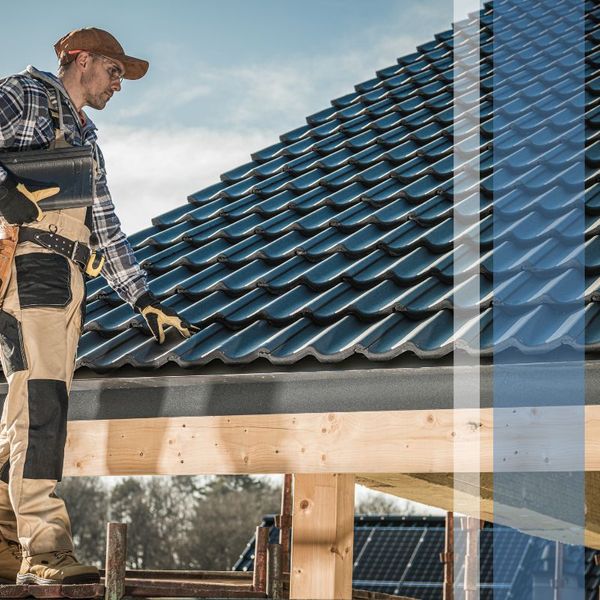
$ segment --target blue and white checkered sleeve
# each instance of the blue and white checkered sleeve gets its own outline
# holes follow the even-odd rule
[[[99,161],[99,175],[96,182],[96,198],[93,207],[93,231],[97,239],[93,241],[93,247],[102,249],[105,256],[105,263],[103,269],[103,274],[110,286],[126,301],[133,305],[140,296],[148,290],[146,271],[141,268],[136,259],[126,236],[121,229],[121,224],[116,214],[107,183],[104,159],[99,148],[97,146]]]
[[[24,112],[25,94],[22,86],[17,78],[8,78],[0,81],[0,148],[10,148],[13,144],[16,136],[17,128],[23,117]],[[7,172],[0,166],[0,181],[4,181]]]

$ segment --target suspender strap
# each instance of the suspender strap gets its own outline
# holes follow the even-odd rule
[[[40,81],[44,86],[47,92],[49,112],[54,125],[55,137],[48,148],[53,149],[57,147],[72,147],[65,139],[65,129],[63,117],[63,108],[57,90],[46,82],[40,79]],[[97,145],[94,143],[94,177],[97,178],[100,161],[99,160]]]
[[[58,90],[53,86],[43,79],[33,75],[36,79],[42,83],[46,91],[48,102],[49,113],[52,120],[55,133],[55,138],[49,143],[49,149],[53,149],[63,147],[72,147],[66,140],[64,135],[66,128],[64,124],[63,113],[63,107]],[[91,232],[93,230],[93,224],[92,207],[88,207],[85,214],[85,224]],[[94,178],[97,180],[100,161],[98,155],[98,147],[94,143]]]
[[[54,148],[57,144],[61,145],[65,145],[63,113],[62,104],[59,99],[57,90],[52,86],[41,80],[47,92],[49,112],[55,129],[55,139],[50,143],[50,148]]]
[[[88,206],[86,210],[84,222],[87,227],[92,233],[93,229],[93,219],[92,206]]]

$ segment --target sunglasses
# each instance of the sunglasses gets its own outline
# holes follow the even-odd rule
[[[109,58],[103,55],[95,53],[88,52],[89,55],[94,57],[101,58],[105,64],[109,63],[108,69],[105,67],[111,81],[119,81],[119,83],[122,83],[124,78],[124,71],[113,61]],[[66,53],[70,55],[79,54],[83,50],[71,50]]]
[[[107,73],[108,73],[111,81],[119,81],[119,83],[122,83],[124,78],[124,71],[109,58],[98,54],[93,55],[103,59]],[[106,63],[109,63],[107,68]]]

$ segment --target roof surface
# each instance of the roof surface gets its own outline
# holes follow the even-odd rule
[[[457,308],[480,309],[481,315],[470,323],[464,338],[480,335],[481,356],[489,356],[500,348],[492,339],[492,293],[500,281],[514,291],[502,304],[512,318],[503,319],[504,332],[494,332],[502,347],[531,352],[562,346],[593,353],[600,350],[600,183],[600,7],[590,0],[586,1],[586,70],[585,125],[586,138],[585,255],[577,252],[580,239],[564,223],[576,217],[571,195],[556,194],[554,173],[519,155],[511,157],[512,129],[495,131],[492,122],[492,5],[488,1],[481,12],[481,127],[468,132],[481,144],[480,257],[462,271],[478,281],[482,293],[474,306],[453,306],[453,245],[458,244],[457,258],[469,240],[453,240],[453,96],[452,91],[453,29],[446,30],[356,87],[353,92],[331,101],[331,106],[307,118],[304,125],[280,136],[280,142],[254,153],[250,162],[221,175],[221,181],[190,196],[185,204],[153,219],[153,226],[130,237],[138,260],[148,272],[151,289],[169,306],[203,329],[187,341],[172,332],[162,347],[140,329],[143,321],[100,279],[88,282],[88,313],[77,362],[100,372],[124,366],[156,368],[171,362],[184,367],[203,365],[215,359],[232,364],[247,363],[262,357],[274,364],[292,364],[309,355],[323,362],[337,362],[356,354],[378,362],[411,352],[422,359],[438,359],[453,349],[453,311]],[[566,49],[560,33],[570,22],[558,6],[547,10],[533,2],[517,4],[523,24],[538,18],[548,30],[519,55],[529,57],[527,68],[531,70],[540,51],[556,57],[556,69],[541,69],[538,76],[562,78],[570,67],[559,62]],[[503,151],[503,179],[516,178],[543,203],[535,209],[521,197],[493,203],[500,182],[492,178],[492,144]],[[555,143],[554,112],[544,114],[542,106],[535,133],[537,149],[550,151]],[[583,300],[574,281],[585,268],[585,327],[562,308]],[[562,225],[560,240],[539,216],[540,208]],[[525,108],[517,101],[507,108],[514,123]],[[539,332],[523,344],[521,332]],[[532,87],[530,102],[545,90]],[[510,65],[517,76],[523,64]]]
[[[411,597],[423,600],[442,600],[443,566],[439,558],[444,549],[445,522],[443,517],[355,516],[353,588]],[[509,598],[532,600],[532,575],[535,570],[538,583],[546,582],[554,576],[555,543],[523,534],[507,528],[497,528],[495,541],[493,525],[487,523],[480,536],[481,580],[480,596],[482,600],[504,600]],[[594,564],[595,551],[586,549],[585,558],[586,600],[597,600],[600,582],[600,567]],[[253,537],[233,568],[237,570],[251,570],[253,566],[254,540]],[[504,573],[512,576],[493,580],[493,550],[494,542],[502,555]],[[263,518],[262,526],[271,526],[269,543],[278,542],[279,531],[274,525],[273,516]],[[567,580],[573,566],[566,559],[562,571]],[[464,576],[462,569],[455,575],[455,581],[461,581]],[[582,597],[578,594],[570,597]]]

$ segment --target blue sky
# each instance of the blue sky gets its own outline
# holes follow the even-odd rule
[[[417,44],[430,40],[434,33],[451,28],[453,5],[452,0],[304,0],[297,2],[282,0],[140,0],[93,2],[86,0],[61,0],[60,4],[25,0],[3,9],[4,46],[13,50],[2,54],[1,76],[22,70],[29,63],[43,70],[56,71],[53,43],[71,29],[86,26],[104,27],[116,36],[129,54],[150,60],[148,76],[139,81],[126,81],[120,94],[115,95],[104,111],[88,111],[99,128],[100,142],[109,168],[109,183],[125,232],[131,233],[150,225],[150,218],[186,202],[186,196],[218,180],[219,174],[251,159],[249,153],[276,142],[280,134],[304,124],[305,116],[329,106],[330,99],[351,92],[355,84],[374,77],[375,71],[395,63],[397,57],[413,52]]]

